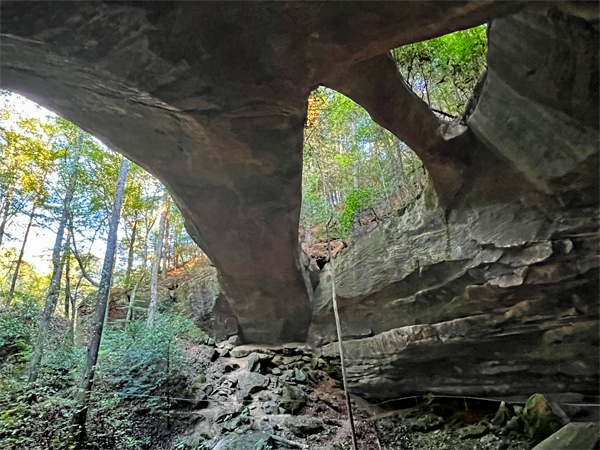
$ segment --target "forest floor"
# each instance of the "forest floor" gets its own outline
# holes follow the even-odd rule
[[[339,381],[329,375],[335,372],[330,363],[316,356],[302,344],[273,347],[236,346],[231,342],[225,341],[214,346],[187,342],[183,348],[188,357],[202,361],[203,373],[198,374],[199,383],[192,403],[182,402],[169,413],[171,432],[166,429],[166,419],[155,431],[151,449],[203,449],[226,450],[294,448],[334,450],[351,449],[351,429],[347,417],[345,396]],[[374,408],[358,398],[353,407],[359,449],[370,450],[529,450],[534,444],[505,421],[494,419],[500,403],[475,401],[468,399],[450,400],[430,396],[410,399],[410,404]]]
[[[352,446],[345,396],[340,383],[339,360],[322,358],[304,344],[287,344],[280,346],[237,345],[236,338],[217,343],[206,333],[195,328],[170,341],[168,327],[176,328],[177,320],[166,318],[161,328],[148,333],[142,323],[132,323],[127,331],[115,329],[105,335],[101,374],[95,385],[87,423],[86,450],[122,449],[139,450],[247,450],[303,449],[350,450]],[[358,448],[364,450],[530,450],[535,443],[526,437],[532,430],[530,423],[541,424],[550,412],[544,400],[528,419],[521,406],[477,399],[427,395],[373,405],[359,398],[352,398]],[[45,367],[41,382],[31,387],[20,381],[24,366],[5,364],[3,370],[13,378],[0,378],[0,450],[67,450],[68,426],[80,368],[74,361],[85,348],[79,348],[66,360],[67,353],[56,353]],[[52,333],[62,339],[67,330],[59,327]]]

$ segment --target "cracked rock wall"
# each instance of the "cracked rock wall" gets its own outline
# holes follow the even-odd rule
[[[388,399],[429,392],[462,395],[525,398],[534,392],[557,394],[572,400],[597,402],[599,381],[598,174],[598,24],[550,12],[546,14],[522,14],[492,22],[489,33],[488,74],[477,108],[467,123],[472,134],[468,145],[471,158],[461,190],[446,209],[437,208],[426,194],[402,214],[377,227],[335,260],[336,287],[344,331],[351,392],[372,399]],[[328,357],[337,353],[331,303],[331,269],[329,263],[323,270],[315,293],[310,339]]]

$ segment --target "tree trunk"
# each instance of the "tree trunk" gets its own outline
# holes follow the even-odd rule
[[[385,181],[383,169],[381,163],[381,157],[379,153],[379,151],[377,151],[377,158],[380,174],[380,176],[386,199],[389,209],[390,213],[393,209],[389,198],[386,182]]]
[[[10,208],[10,204],[12,200],[13,191],[12,188],[7,192],[2,211],[2,219],[0,223],[0,245],[1,245],[5,232],[6,225],[8,220]]]
[[[127,267],[126,271],[125,282],[126,287],[129,287],[130,283],[130,278],[133,264],[134,252],[135,239],[136,235],[137,223],[137,210],[134,219],[134,224],[132,230],[132,234],[130,242],[128,257]]]
[[[165,232],[167,213],[168,194],[166,190],[163,199],[163,204],[158,233],[155,246],[155,257],[152,263],[151,272],[151,284],[150,282],[151,298],[148,313],[147,325],[153,328],[157,312],[158,302],[158,274],[160,267],[160,256],[162,253],[162,246]]]
[[[359,171],[359,163],[357,162],[356,161],[353,165],[353,187],[354,189],[358,189],[359,185],[358,173]]]
[[[30,216],[19,255],[13,275],[10,288],[6,302],[7,307],[8,305],[9,307],[12,301],[15,289],[16,283],[18,278],[20,266],[22,262],[25,248],[30,230],[33,223],[35,212],[37,200],[37,195],[32,208]]]
[[[105,316],[110,293],[111,282],[115,258],[117,235],[126,179],[129,166],[129,161],[122,156],[119,172],[116,192],[112,207],[107,244],[94,315],[91,338],[87,351],[86,361],[83,371],[82,378],[77,396],[78,408],[72,419],[72,423],[79,445],[83,442],[85,435],[85,423],[87,415],[87,406],[92,387],[104,323]]]
[[[129,303],[126,318],[126,322],[131,322],[134,318],[135,299],[137,291],[140,285],[145,277],[146,274],[145,267],[140,278],[134,286],[131,293],[129,299]]]
[[[423,184],[422,184],[419,170],[417,161],[416,160],[416,156],[414,152],[411,152],[412,161],[414,169],[415,176],[415,180],[419,189],[423,189]]]
[[[400,184],[402,187],[406,187],[406,175],[404,169],[403,162],[402,149],[402,145],[400,141],[398,141],[397,144],[396,149],[396,153],[398,161],[398,172]]]
[[[63,203],[61,219],[60,220],[52,255],[52,259],[53,271],[49,288],[46,296],[44,309],[40,321],[37,341],[34,353],[30,362],[29,375],[29,383],[35,382],[38,377],[46,339],[51,318],[56,308],[60,287],[62,275],[62,266],[61,255],[63,248],[64,231],[70,216],[70,205],[73,197],[77,182],[77,174],[78,164],[83,137],[83,132],[79,132],[73,155],[73,165],[71,169],[68,186]]]
[[[71,297],[71,307],[70,328],[68,338],[69,343],[72,347],[74,344],[75,321],[76,319],[76,304],[81,283],[84,277],[80,276],[75,288],[75,292]]]
[[[83,276],[89,283],[98,288],[98,282],[94,281],[88,273],[79,254],[77,250],[74,231],[73,230],[73,226],[71,221],[70,225],[70,229],[71,241],[73,245],[72,250],[75,257],[77,261]]]
[[[396,154],[398,161],[398,181],[400,197],[400,201],[403,203],[405,200],[404,193],[408,197],[412,197],[412,190],[409,189],[406,174],[404,168],[402,147],[402,143],[398,140],[396,147]]]
[[[165,279],[166,275],[167,268],[169,264],[169,230],[170,208],[170,202],[167,196],[166,219],[165,235],[164,244],[163,259],[162,278]]]
[[[180,241],[180,234],[178,231],[177,223],[174,227],[173,245],[172,249],[173,267],[175,268],[179,267],[179,263]]]
[[[17,159],[19,152],[17,149],[12,156],[13,158],[9,167],[10,174],[10,178],[8,182],[8,186],[6,188],[6,194],[4,198],[4,203],[2,207],[1,219],[0,224],[0,246],[1,246],[9,216],[10,216],[10,207],[14,193],[14,189],[16,180],[17,179],[16,172],[18,168],[18,161]]]
[[[70,247],[70,231],[68,231],[65,247],[65,251],[63,260],[65,265],[65,288],[64,311],[64,316],[68,319],[70,315],[71,294],[70,271],[70,260],[71,256]]]
[[[334,205],[331,199],[329,188],[323,171],[321,165],[319,156],[313,148],[313,153],[317,166],[320,176],[323,188],[324,194],[327,200],[331,215],[333,217],[334,221],[340,231],[342,228],[336,213]],[[309,147],[312,149],[312,146]]]

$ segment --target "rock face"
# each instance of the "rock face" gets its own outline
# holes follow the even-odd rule
[[[217,2],[152,2],[108,1],[51,3],[44,1],[24,2],[6,0],[1,3],[1,87],[25,95],[79,125],[157,176],[168,188],[186,218],[188,231],[217,267],[224,300],[236,318],[240,336],[247,342],[261,343],[305,340],[311,316],[311,305],[298,260],[297,234],[300,209],[303,125],[310,91],[321,83],[347,88],[350,96],[367,103],[371,113],[415,149],[428,168],[439,197],[447,204],[460,187],[470,154],[460,151],[464,134],[440,128],[440,122],[418,97],[408,94],[392,64],[380,55],[395,47],[484,23],[530,7],[526,2],[468,1],[430,4],[419,2],[334,3],[242,2],[227,5]],[[391,81],[384,96],[402,107],[388,108],[368,70],[381,74],[380,81]],[[596,5],[562,2],[555,6],[582,14]],[[580,140],[569,134],[563,140],[577,145],[578,162],[585,157]],[[533,171],[540,169],[533,159],[527,162]],[[531,78],[542,87],[545,79]],[[533,9],[547,8],[541,3]],[[503,158],[519,156],[513,152]]]
[[[380,225],[335,259],[336,288],[346,342],[351,392],[371,398],[395,398],[428,391],[448,394],[528,397],[532,392],[557,393],[573,392],[596,399],[599,384],[598,339],[599,286],[598,281],[598,26],[578,19],[551,15],[523,14],[492,22],[489,32],[488,75],[475,111],[468,120],[470,161],[465,166],[462,186],[448,206],[437,209],[426,194],[400,216]],[[310,341],[327,355],[336,354],[335,333],[331,303],[331,268],[326,265],[315,293]]]
[[[590,450],[597,449],[600,441],[600,425],[597,423],[570,423],[542,442],[535,446],[533,450],[553,450],[557,449],[566,450]]]
[[[159,281],[158,288],[159,305],[172,305],[174,309],[180,313],[193,319],[196,325],[204,329],[212,329],[213,309],[220,290],[216,270],[205,255],[188,262],[184,266],[169,271],[166,278]],[[78,345],[86,345],[90,329],[97,294],[94,292],[81,302],[77,314],[75,340]],[[126,319],[132,295],[132,289],[112,288],[107,318],[108,322],[122,321]],[[150,294],[148,282],[138,285],[135,296],[133,312],[134,318],[140,318],[140,310],[146,310],[150,302]]]
[[[363,106],[377,122],[403,140],[419,155],[430,175],[429,189],[404,215],[378,227],[336,259],[336,277],[347,348],[352,391],[375,399],[429,391],[473,395],[528,395],[535,391],[598,394],[598,12],[596,2],[439,2],[241,2],[229,5],[218,2],[33,2],[3,1],[1,5],[1,87],[19,92],[73,121],[157,176],[168,187],[187,220],[188,231],[217,267],[222,291],[214,305],[222,335],[239,335],[243,342],[276,343],[308,339],[331,355],[330,267],[323,268],[318,285],[300,264],[297,237],[301,195],[302,132],[310,90],[320,84],[335,88]],[[386,52],[392,48],[494,20],[489,27],[489,65],[486,79],[463,122],[444,123],[409,89]]]

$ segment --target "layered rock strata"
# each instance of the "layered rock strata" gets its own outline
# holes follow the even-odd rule
[[[460,188],[470,155],[457,151],[462,141],[451,139],[456,129],[438,133],[438,121],[419,98],[406,92],[391,63],[380,56],[392,48],[484,23],[526,9],[542,10],[554,7],[584,15],[595,9],[595,2],[536,3],[491,1],[429,2],[235,2],[150,2],[116,1],[69,2],[23,2],[6,0],[1,3],[1,86],[22,94],[67,118],[154,174],[166,185],[186,218],[188,231],[217,267],[224,301],[235,317],[239,335],[247,342],[281,342],[305,339],[311,316],[311,305],[298,259],[297,235],[301,198],[302,137],[309,93],[320,84],[338,85],[357,101],[369,103],[370,112],[411,145],[428,167],[439,198],[447,203]],[[376,83],[394,95],[384,96],[370,88]],[[383,99],[392,99],[400,106],[390,111]]]
[[[393,398],[431,391],[445,394],[525,397],[540,390],[546,393],[578,393],[570,399],[575,403],[598,397],[598,342],[599,285],[598,280],[598,24],[555,15],[523,14],[492,22],[489,32],[488,74],[476,108],[466,123],[470,158],[463,171],[464,181],[450,204],[439,209],[426,194],[400,216],[380,225],[335,259],[336,287],[345,336],[350,384],[353,393],[374,399]],[[331,268],[326,265],[315,293],[310,338],[314,346],[323,346],[325,356],[337,353],[331,301]]]

